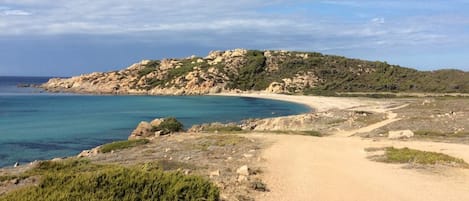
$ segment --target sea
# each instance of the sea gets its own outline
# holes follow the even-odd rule
[[[125,140],[140,121],[150,121],[156,118],[169,117],[175,117],[183,123],[186,129],[195,124],[214,122],[236,122],[244,119],[272,117],[303,113],[311,110],[306,106],[292,103],[273,100],[242,97],[204,96],[122,96],[100,95],[84,95],[60,93],[48,93],[36,88],[19,88],[17,84],[40,84],[48,81],[49,77],[10,77],[0,76],[0,167],[11,166],[17,162],[22,164],[38,160],[44,160],[75,155],[86,149],[92,148],[101,144],[119,140]]]

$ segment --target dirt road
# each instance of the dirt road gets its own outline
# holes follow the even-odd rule
[[[401,165],[387,164],[370,161],[366,158],[368,153],[363,150],[368,147],[392,146],[399,147],[409,147],[424,150],[444,152],[464,159],[469,162],[469,146],[465,145],[425,142],[407,142],[391,141],[375,142],[353,137],[328,137],[320,138],[304,136],[282,135],[260,135],[260,137],[275,143],[263,153],[267,170],[264,179],[271,192],[262,194],[256,199],[269,201],[280,200],[302,201],[310,200],[333,201],[373,201],[380,200],[419,201],[452,201],[469,200],[469,170],[450,168],[435,173],[427,170],[405,169]]]

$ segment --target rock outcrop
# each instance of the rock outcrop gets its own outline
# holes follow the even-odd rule
[[[245,90],[235,84],[238,80],[238,76],[245,71],[245,67],[252,63],[257,57],[248,55],[250,51],[242,49],[236,49],[225,51],[213,51],[203,58],[193,56],[188,58],[178,59],[164,59],[160,61],[143,60],[128,67],[122,70],[104,73],[98,72],[63,79],[59,78],[53,78],[46,83],[40,86],[50,92],[65,92],[80,93],[103,94],[138,94],[161,95],[199,95],[211,93],[230,92],[235,92]],[[319,79],[311,72],[304,72],[273,81],[259,89],[275,93],[297,92],[302,90],[307,87],[315,86]],[[289,57],[293,54],[285,51],[265,51],[262,58],[266,61],[263,71],[273,73],[277,71],[281,62]]]
[[[157,137],[161,135],[161,131],[155,131],[154,128],[160,125],[164,120],[163,118],[157,118],[150,122],[143,121],[139,123],[137,127],[133,130],[131,134],[128,138],[129,140],[134,139],[141,139],[146,138]]]
[[[321,94],[335,92],[394,92],[398,91],[407,92],[469,92],[469,72],[449,71],[422,72],[389,64],[383,62],[374,62],[310,52],[276,51],[266,51],[236,49],[224,51],[212,51],[205,57],[199,57],[193,56],[179,59],[145,60],[118,71],[87,74],[64,79],[55,78],[40,86],[49,92],[62,92],[104,94],[137,94],[160,95],[201,95],[210,93],[251,91],[266,91],[272,93]],[[442,79],[445,77],[454,77],[455,79]]]

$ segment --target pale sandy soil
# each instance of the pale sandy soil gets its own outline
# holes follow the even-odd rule
[[[356,109],[386,113],[388,119],[359,129],[346,131],[339,131],[332,136],[320,138],[305,136],[265,134],[257,134],[253,136],[271,142],[272,146],[266,149],[263,154],[265,170],[263,180],[271,191],[267,193],[260,193],[255,200],[278,201],[303,201],[310,200],[333,201],[395,201],[450,201],[469,200],[469,170],[457,168],[443,167],[424,169],[405,168],[405,165],[388,164],[371,161],[367,157],[371,154],[364,150],[370,147],[384,147],[388,146],[401,147],[407,147],[421,150],[441,152],[469,161],[469,146],[465,145],[430,142],[400,141],[362,139],[358,137],[349,137],[361,132],[368,132],[399,120],[391,110],[407,106],[404,104],[391,101],[360,98],[346,98],[280,95],[272,94],[222,94],[248,97],[265,98],[287,101],[308,105],[318,111],[326,111],[330,109]]]
[[[282,135],[265,135],[256,136],[274,142],[272,146],[265,151],[263,155],[266,169],[263,180],[267,185],[271,192],[260,194],[256,200],[274,201],[289,200],[293,201],[302,200],[341,201],[395,201],[452,201],[469,200],[469,170],[465,169],[449,168],[438,169],[437,173],[429,170],[406,169],[401,165],[388,164],[370,161],[367,157],[368,153],[363,150],[369,147],[393,146],[400,147],[409,147],[424,150],[443,152],[469,161],[469,146],[465,145],[423,142],[413,142],[391,141],[375,142],[354,137],[330,137],[320,138],[304,136]]]

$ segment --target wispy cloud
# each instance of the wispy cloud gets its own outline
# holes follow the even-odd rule
[[[12,9],[8,7],[4,7],[0,6],[0,16],[28,16],[32,14],[32,13],[22,10],[16,9]]]
[[[74,34],[135,36],[135,40],[161,41],[167,43],[173,41],[199,43],[206,45],[224,47],[230,46],[264,48],[321,50],[336,51],[369,48],[369,49],[404,48],[422,45],[435,47],[453,45],[469,44],[469,29],[465,28],[469,26],[469,0],[450,0],[446,1],[432,0],[425,1],[413,0],[380,1],[372,0],[325,0],[311,1],[301,0],[297,1],[279,0],[270,1],[256,0],[223,1],[215,0],[188,0],[184,1],[162,0],[157,1],[143,0],[102,0],[98,1],[88,0],[0,0],[0,36],[4,38],[22,36],[26,37],[67,35]],[[285,10],[284,6],[302,9]]]

